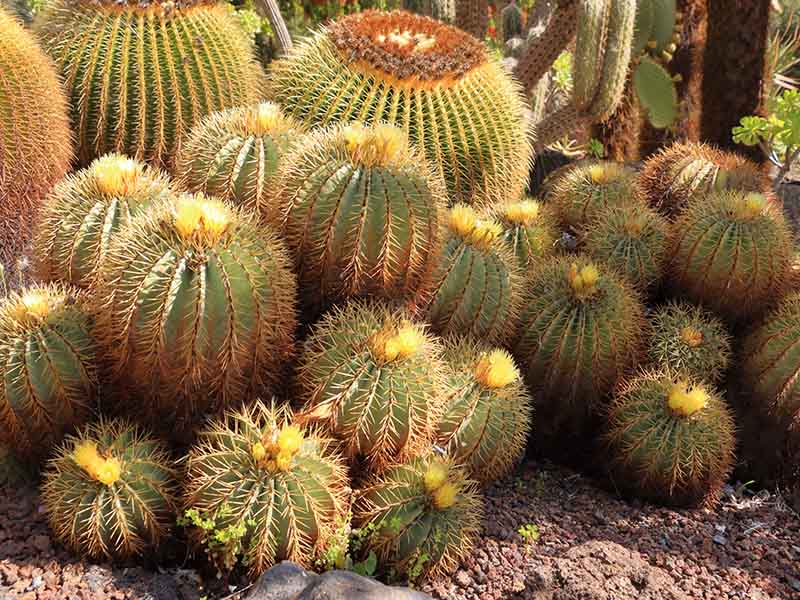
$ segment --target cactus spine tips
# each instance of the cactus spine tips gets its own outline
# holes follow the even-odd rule
[[[503,230],[501,224],[491,219],[480,219],[475,210],[468,206],[459,203],[450,210],[448,224],[451,231],[462,237],[469,243],[484,251],[489,248],[497,238],[501,237]]]
[[[514,224],[524,225],[528,225],[534,222],[539,215],[540,209],[540,204],[533,200],[525,200],[512,203],[503,208],[502,213],[503,217]]]
[[[141,177],[143,170],[142,165],[136,161],[118,154],[108,154],[94,161],[90,166],[90,171],[100,192],[106,195],[114,197],[128,196],[136,192],[137,185],[142,182]]]
[[[496,349],[482,356],[475,368],[475,378],[482,385],[488,388],[494,389],[503,388],[518,380],[520,376],[519,370],[515,364],[513,359],[507,351],[500,349]]]
[[[274,133],[281,131],[287,131],[291,129],[291,125],[287,119],[283,116],[281,110],[276,104],[269,102],[264,102],[259,104],[256,110],[251,113],[249,126],[255,135],[264,135]]]
[[[302,447],[304,436],[300,428],[295,425],[286,425],[279,430],[274,430],[266,437],[252,445],[251,454],[260,467],[264,468],[271,473],[290,471],[294,464],[294,459]]]
[[[589,167],[589,175],[593,183],[600,185],[605,185],[620,178],[623,174],[619,166],[614,163],[604,163],[602,164],[596,164]]]
[[[425,337],[418,327],[411,323],[407,323],[398,328],[391,327],[380,330],[370,340],[370,350],[376,360],[382,363],[387,363],[406,358],[419,352],[425,342]]]
[[[223,202],[200,195],[183,195],[175,205],[174,226],[179,235],[186,240],[190,240],[203,247],[212,246],[220,240],[231,224],[232,216],[230,209]]]
[[[107,486],[111,486],[121,478],[121,463],[119,459],[115,457],[102,457],[98,451],[96,443],[86,440],[75,444],[72,455],[74,461],[80,467],[93,479],[102,483]]]
[[[478,219],[477,215],[474,209],[469,206],[462,204],[458,204],[453,206],[449,213],[448,224],[449,228],[455,233],[463,237],[467,237],[472,232],[476,226]]]
[[[701,410],[708,404],[709,396],[707,392],[700,386],[689,386],[682,381],[675,384],[670,391],[667,401],[669,407],[674,414],[684,417],[689,417]]]
[[[357,123],[348,126],[343,129],[343,139],[347,150],[353,161],[369,167],[380,166],[392,166],[406,163],[408,159],[409,147],[407,137],[403,131],[391,125],[382,124],[369,128]]]
[[[576,297],[580,300],[584,300],[593,296],[597,293],[598,289],[597,285],[600,280],[600,274],[597,268],[594,264],[588,264],[579,269],[577,263],[572,263],[568,272],[567,277],[569,283]]]

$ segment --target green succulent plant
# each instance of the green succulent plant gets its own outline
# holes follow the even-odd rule
[[[502,35],[505,42],[513,38],[521,38],[524,34],[524,16],[520,7],[517,5],[516,0],[510,0],[508,4],[503,8],[500,14]]]
[[[520,269],[524,272],[533,267],[538,263],[551,257],[557,252],[560,234],[557,222],[549,208],[532,199],[526,199],[521,201],[504,204],[493,207],[491,215],[502,227],[501,239],[505,242],[506,246],[513,251]]]

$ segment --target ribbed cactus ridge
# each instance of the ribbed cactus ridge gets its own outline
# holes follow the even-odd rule
[[[437,445],[445,450],[452,459],[465,465],[469,477],[485,485],[506,476],[523,455],[531,427],[533,402],[524,384],[520,373],[512,357],[504,350],[492,347],[469,337],[447,340],[444,357],[451,370],[450,383],[444,412],[438,426]]]
[[[442,350],[438,341],[427,333],[422,325],[412,322],[405,313],[372,302],[358,301],[330,311],[316,325],[306,342],[297,373],[297,394],[304,404],[302,415],[308,422],[316,422],[342,442],[343,452],[350,460],[365,458],[372,469],[381,469],[391,462],[410,458],[429,448],[434,438],[446,388],[446,366],[441,357]]]
[[[609,209],[587,225],[583,240],[583,251],[595,260],[616,270],[640,291],[645,292],[660,282],[663,276],[668,257],[670,227],[668,222],[652,209],[645,205],[633,204]]]
[[[605,161],[587,161],[564,170],[554,183],[549,200],[563,225],[575,229],[583,228],[607,210],[611,208],[640,204],[644,202],[638,189],[635,172],[621,164]]]
[[[0,254],[6,254],[23,245],[32,221],[33,214],[40,200],[68,170],[72,156],[72,148],[67,103],[52,63],[44,54],[34,38],[20,23],[0,7],[0,71],[4,75],[0,79],[0,188]]]
[[[510,335],[518,309],[523,282],[515,256],[502,238],[503,229],[499,222],[479,216],[472,208],[464,205],[456,205],[449,212],[443,252],[438,264],[430,275],[430,283],[426,283],[414,302],[415,312],[426,319],[437,334],[471,334],[492,344],[503,344]]]
[[[273,191],[273,182],[280,160],[301,138],[305,129],[302,124],[283,114],[278,106],[267,101],[253,106],[233,108],[210,114],[193,127],[176,161],[176,179],[179,187],[191,192],[201,192],[255,210],[264,210],[268,202],[267,198]]]
[[[710,311],[683,301],[673,301],[657,308],[650,316],[651,329],[650,338],[647,345],[648,361],[658,368],[667,368],[677,373],[682,373],[691,378],[701,379],[715,385],[720,383],[728,368],[731,354],[731,338],[724,323]]]
[[[498,201],[521,196],[527,178],[532,151],[525,135],[521,135],[524,118],[524,102],[519,87],[494,58],[489,57],[484,44],[466,33],[438,21],[401,11],[385,12],[369,10],[343,17],[315,33],[310,39],[297,45],[287,58],[272,64],[269,88],[270,98],[280,103],[284,111],[314,126],[341,121],[387,122],[403,128],[445,180],[451,201],[469,203]]]
[[[339,524],[347,515],[349,490],[346,466],[331,440],[319,434],[315,429],[298,426],[288,408],[278,409],[258,401],[251,406],[229,414],[204,428],[188,457],[184,504],[201,518],[213,522],[213,529],[206,531],[200,528],[193,532],[194,541],[206,546],[220,568],[231,569],[238,558],[254,577],[282,560],[290,560],[310,568],[333,537]],[[228,539],[222,544],[214,539],[215,532],[222,532]]]
[[[402,299],[414,294],[438,257],[441,243],[440,231],[447,200],[444,182],[424,157],[411,147],[403,130],[386,124],[370,127],[354,124],[321,129],[311,134],[285,158],[279,170],[270,218],[283,233],[295,260],[304,305],[313,313],[337,301],[365,295]]]
[[[616,484],[645,498],[668,505],[689,506],[699,505],[710,506],[715,503],[733,465],[735,442],[733,418],[725,402],[710,388],[696,381],[684,379],[667,370],[647,372],[632,379],[620,387],[609,409],[607,439],[610,445]]]
[[[191,127],[204,116],[214,111],[258,102],[264,83],[264,74],[255,57],[254,47],[232,13],[224,5],[211,0],[178,4],[162,0],[144,4],[81,0],[53,0],[36,18],[34,26],[47,51],[60,69],[71,104],[73,129],[76,135],[80,165],[85,165],[95,158],[114,150],[161,167],[172,168],[174,159]]]
[[[792,255],[792,238],[782,210],[773,204],[769,198],[759,193],[728,190],[710,194],[690,204],[673,228],[671,278],[674,289],[688,298],[706,305],[728,319],[735,321],[757,316],[770,306],[786,289]]]
[[[735,154],[723,152],[706,145],[693,143],[674,143],[647,160],[640,176],[640,186],[650,205],[669,218],[675,218],[686,208],[693,199],[700,198],[711,192],[730,189],[766,193],[770,188],[769,182],[760,171],[758,166]]]
[[[533,272],[525,293],[521,317],[516,330],[512,348],[515,359],[534,396],[537,436],[544,444],[564,433],[578,435],[586,427],[592,415],[626,372],[637,364],[645,337],[644,307],[635,292],[611,270],[593,263],[585,257],[566,256],[549,261]]]
[[[260,227],[252,216],[232,206],[201,195],[186,195],[154,206],[137,217],[117,237],[102,262],[95,300],[98,317],[97,332],[109,355],[111,375],[145,402],[136,406],[136,416],[152,417],[160,425],[167,423],[174,433],[187,429],[204,414],[244,400],[250,395],[280,382],[282,365],[291,353],[296,322],[296,285],[286,250],[269,229]]]
[[[510,0],[508,4],[503,8],[500,14],[501,20],[501,28],[503,39],[506,42],[513,38],[522,38],[524,35],[524,16],[519,6],[517,5],[516,0]]]
[[[514,202],[493,207],[491,216],[501,224],[503,231],[501,238],[516,257],[518,266],[524,272],[539,262],[556,254],[560,233],[557,222],[550,207],[530,198],[518,202]]]
[[[63,437],[89,420],[98,393],[97,348],[90,331],[90,317],[79,291],[59,284],[33,286],[11,294],[0,302],[0,441],[15,453],[34,462],[41,460]]]
[[[375,552],[380,564],[393,569],[400,574],[412,573],[420,577],[434,577],[454,571],[462,558],[469,554],[477,540],[482,514],[482,499],[477,489],[477,483],[467,478],[464,471],[451,460],[431,454],[394,466],[384,473],[373,477],[358,494],[353,510],[354,526],[373,531],[365,541],[365,550]]]
[[[152,551],[163,541],[175,522],[177,472],[174,464],[161,444],[148,434],[123,421],[113,420],[91,424],[66,440],[48,466],[41,489],[43,502],[50,525],[56,539],[67,546],[81,558],[102,559],[126,559]]]
[[[64,281],[82,288],[90,286],[96,277],[98,268],[119,230],[141,211],[171,195],[170,183],[165,175],[138,162],[117,154],[110,154],[93,161],[89,167],[68,176],[58,184],[44,202],[38,214],[33,244],[35,269],[39,278],[46,281]]]

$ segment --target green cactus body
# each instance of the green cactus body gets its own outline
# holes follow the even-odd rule
[[[534,272],[527,288],[522,311],[513,346],[513,354],[536,400],[537,440],[544,446],[566,434],[573,435],[580,439],[595,412],[627,371],[637,364],[644,337],[644,308],[634,291],[611,271],[598,268],[583,257],[562,257],[544,264]]]
[[[108,250],[109,245],[122,227],[143,210],[170,195],[170,183],[164,175],[130,159],[112,154],[96,160],[86,169],[69,176],[60,182],[49,196],[39,212],[34,238],[34,259],[37,276],[46,281],[62,280],[84,289],[94,282],[99,266]]]
[[[373,303],[354,302],[326,314],[307,339],[297,376],[298,397],[305,403],[303,410],[304,419],[318,423],[341,441],[345,455],[351,459],[365,458],[372,469],[381,469],[394,460],[405,460],[429,448],[434,438],[444,396],[446,369],[438,342],[426,334],[422,326],[411,322],[405,314]]]
[[[656,128],[663,129],[673,124],[678,115],[679,104],[677,90],[671,74],[659,63],[647,57],[642,57],[634,68],[633,83],[639,102],[646,109],[648,121]]]
[[[704,380],[715,385],[720,383],[728,369],[731,352],[731,339],[723,322],[712,313],[704,309],[685,302],[671,302],[655,310],[650,319],[652,327],[651,337],[648,343],[648,360],[658,368],[667,368],[677,373],[683,373],[690,377]]]
[[[394,569],[399,573],[418,577],[431,577],[452,572],[473,547],[480,529],[482,502],[475,482],[467,479],[463,471],[450,460],[429,455],[393,467],[385,473],[374,477],[358,494],[353,511],[354,524],[363,530],[374,530],[366,542],[366,550],[375,552],[381,564]]]
[[[61,446],[45,472],[42,488],[42,499],[51,528],[56,538],[81,558],[104,559],[127,559],[154,549],[164,539],[175,522],[175,497],[177,472],[173,463],[160,443],[135,427],[121,421],[101,421],[85,428],[75,437],[71,437]]]
[[[758,316],[785,291],[792,257],[791,235],[781,210],[762,194],[728,190],[711,194],[690,204],[673,229],[671,279],[674,288],[688,298],[704,304],[728,319],[735,321]]]
[[[136,416],[152,417],[157,425],[169,424],[170,430],[178,436],[206,413],[242,401],[259,390],[279,383],[281,367],[292,351],[295,325],[296,285],[284,247],[269,230],[257,226],[253,218],[231,206],[200,195],[187,195],[152,207],[131,222],[115,240],[102,263],[97,292],[98,333],[109,354],[112,375],[146,403],[137,407]]]
[[[556,219],[551,214],[550,209],[533,200],[525,200],[496,207],[492,210],[492,216],[501,224],[503,231],[501,238],[516,257],[518,265],[523,273],[541,261],[554,255],[557,250],[560,234]]]
[[[489,343],[502,345],[510,335],[519,306],[519,299],[522,288],[522,278],[514,255],[501,238],[504,229],[495,221],[479,219],[471,207],[456,205],[449,213],[448,231],[445,237],[443,254],[437,267],[431,272],[429,284],[425,284],[413,303],[415,312],[426,319],[438,335],[471,334]]]
[[[276,105],[266,102],[251,107],[230,109],[213,113],[205,118],[193,128],[176,162],[176,177],[179,187],[191,192],[201,192],[229,202],[256,210],[266,209],[268,195],[272,193],[273,181],[278,168],[278,162],[285,154],[303,135],[304,127],[293,119],[284,116]]]
[[[255,57],[253,45],[233,15],[223,4],[204,0],[193,0],[181,4],[160,0],[141,5],[132,1],[119,3],[109,0],[54,0],[36,18],[34,26],[45,47],[60,69],[71,104],[73,129],[78,143],[78,159],[83,166],[102,154],[114,151],[147,161],[155,166],[171,168],[174,157],[193,124],[212,111],[258,102],[264,83],[264,75]]]
[[[447,450],[449,456],[466,467],[470,478],[488,484],[507,475],[523,455],[531,427],[532,402],[513,359],[503,350],[493,348],[471,338],[463,337],[447,342],[444,357],[451,369],[450,388],[443,415],[438,426],[437,445]]]
[[[496,60],[488,56],[483,42],[438,21],[404,12],[365,11],[341,18],[294,48],[288,57],[272,64],[269,88],[271,98],[280,103],[286,112],[314,126],[342,121],[385,122],[402,127],[445,180],[451,201],[469,203],[498,201],[522,196],[532,155],[530,145],[522,131],[524,120],[524,102],[519,87]]]
[[[0,134],[0,234],[0,254],[5,255],[24,245],[35,209],[40,200],[69,169],[72,153],[67,103],[53,66],[37,44],[34,37],[0,7]]]
[[[585,254],[617,271],[639,290],[644,292],[660,283],[667,261],[668,243],[670,230],[667,221],[653,210],[644,205],[632,205],[609,209],[587,226],[583,239]]]
[[[667,370],[644,373],[622,385],[609,408],[607,440],[610,446],[616,483],[642,497],[669,505],[710,506],[715,503],[733,465],[735,442],[733,419],[724,401],[702,384],[684,380]]]
[[[184,500],[190,524],[201,525],[194,528],[193,537],[215,560],[221,569],[231,570],[239,558],[254,577],[283,560],[291,560],[309,568],[334,536],[336,528],[347,514],[349,489],[346,466],[333,447],[333,442],[314,431],[293,424],[291,411],[267,407],[259,400],[252,406],[227,415],[225,419],[213,422],[202,431],[188,458],[187,481]]]
[[[521,38],[524,34],[524,17],[522,11],[515,0],[510,0],[510,2],[505,6],[501,12],[501,28],[504,42],[514,38]]]
[[[35,462],[40,460],[73,429],[84,424],[93,410],[98,388],[98,376],[96,367],[97,349],[90,332],[90,317],[78,292],[63,285],[36,285],[0,301],[0,441],[16,453]]]
[[[446,205],[446,190],[440,176],[432,170],[427,161],[408,145],[405,132],[389,125],[370,126],[337,126],[310,134],[306,140],[286,157],[279,172],[271,218],[282,231],[295,259],[304,306],[312,313],[347,298],[369,295],[401,300],[414,294],[438,258],[440,247],[440,228]]]

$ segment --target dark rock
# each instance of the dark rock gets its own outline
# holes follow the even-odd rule
[[[262,574],[247,597],[247,600],[294,600],[319,577],[315,574],[306,572],[303,568],[296,564],[288,561],[284,561]]]

